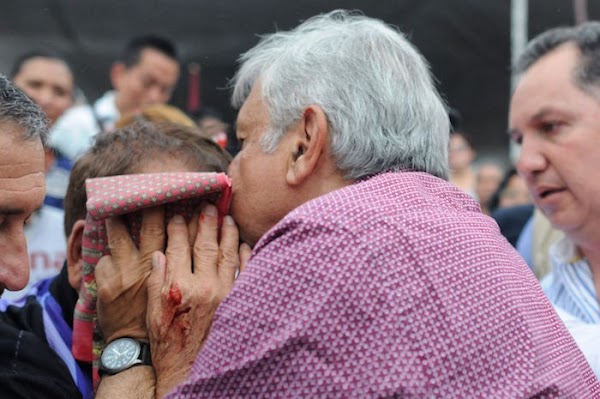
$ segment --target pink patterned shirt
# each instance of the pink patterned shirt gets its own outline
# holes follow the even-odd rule
[[[311,201],[292,211],[259,241],[247,268],[217,312],[209,337],[195,362],[187,382],[179,386],[169,397],[334,398],[410,397],[445,398],[543,398],[557,397],[600,398],[600,386],[583,356],[546,299],[536,279],[519,255],[501,235],[495,221],[481,213],[473,200],[444,181],[422,172],[383,173]]]

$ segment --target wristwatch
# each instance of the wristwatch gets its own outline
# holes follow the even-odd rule
[[[149,344],[129,337],[125,337],[116,339],[108,344],[101,354],[99,371],[111,374],[115,374],[138,365],[152,365],[150,349]]]

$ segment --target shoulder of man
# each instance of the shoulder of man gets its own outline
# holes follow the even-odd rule
[[[0,384],[3,398],[80,398],[81,394],[72,379],[68,369],[63,362],[47,343],[41,307],[34,296],[30,296],[22,307],[16,306],[8,306],[4,312],[0,312]]]

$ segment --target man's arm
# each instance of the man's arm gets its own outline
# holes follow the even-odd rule
[[[140,233],[140,249],[136,248],[123,221],[118,218],[109,219],[106,224],[108,241],[111,251],[111,256],[103,257],[96,266],[95,273],[98,290],[98,318],[101,329],[107,344],[117,338],[128,337],[148,341],[148,335],[145,318],[147,306],[147,292],[146,283],[152,269],[152,257],[154,252],[162,250],[165,238],[164,227],[164,207],[156,207],[144,211]],[[152,367],[136,366],[112,376],[104,375],[99,384],[97,397],[102,398],[126,397],[132,391],[131,387],[135,386],[140,398],[154,398],[155,375]]]
[[[97,399],[109,399],[125,397],[129,399],[150,399],[155,398],[155,377],[153,368],[150,366],[136,366],[114,375],[107,375],[103,376],[95,397]]]

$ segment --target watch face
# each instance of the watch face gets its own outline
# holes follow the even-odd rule
[[[140,346],[135,340],[128,338],[119,338],[109,344],[104,350],[101,356],[101,360],[103,367],[110,371],[118,372],[129,367],[135,363],[140,353]]]

